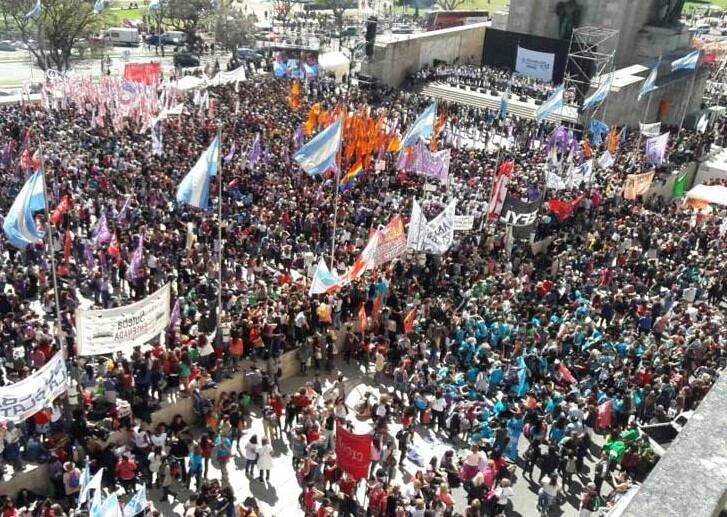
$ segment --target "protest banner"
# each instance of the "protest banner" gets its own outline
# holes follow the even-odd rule
[[[423,249],[426,253],[441,254],[446,252],[452,244],[454,239],[454,230],[455,212],[457,200],[453,199],[439,215],[427,223],[424,236]]]
[[[15,383],[0,388],[0,422],[21,422],[41,410],[51,405],[52,401],[66,391],[68,375],[63,352],[57,352],[44,366],[27,377]]]
[[[455,216],[454,223],[454,231],[468,231],[473,229],[474,225],[474,216],[468,215],[462,215],[458,216]]]
[[[542,196],[537,200],[530,203],[522,201],[508,194],[505,199],[500,214],[500,221],[513,227],[513,236],[519,238],[528,238],[537,219],[539,209],[542,202]]]
[[[170,284],[167,284],[144,300],[126,306],[103,310],[87,310],[77,309],[76,314],[76,322],[78,354],[84,356],[114,353],[118,351],[131,352],[135,346],[144,344],[153,339],[158,338],[164,332],[170,317]]]
[[[148,63],[126,63],[124,69],[124,79],[129,81],[146,85],[153,85],[159,83],[161,70],[159,62],[152,62]]]
[[[336,445],[335,450],[337,466],[343,471],[346,472],[356,480],[367,477],[370,463],[372,434],[358,435],[351,433],[337,422],[336,427]]]
[[[380,230],[380,234],[376,251],[376,265],[377,267],[398,257],[405,253],[407,245],[402,216],[396,215],[385,227]]]
[[[645,173],[628,175],[625,182],[623,195],[624,199],[631,200],[635,200],[637,196],[645,194],[649,189],[655,173],[653,171]]]

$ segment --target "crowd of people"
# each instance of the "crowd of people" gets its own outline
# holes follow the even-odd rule
[[[667,421],[697,406],[725,366],[724,299],[726,288],[724,210],[705,214],[663,197],[622,198],[625,177],[646,167],[635,131],[621,140],[614,164],[584,186],[548,194],[560,200],[581,197],[568,218],[557,217],[544,203],[531,239],[514,239],[502,224],[486,220],[487,204],[500,160],[513,163],[509,191],[524,199],[545,189],[549,136],[558,128],[459,105],[439,105],[444,122],[439,145],[451,149],[450,185],[425,194],[423,178],[396,170],[396,154],[387,152],[385,169],[377,174],[372,164],[335,206],[336,177],[310,178],[295,165],[296,134],[314,102],[330,112],[343,105],[353,111],[365,106],[406,128],[430,101],[417,94],[380,88],[374,91],[348,89],[327,79],[304,85],[301,107],[291,110],[289,82],[256,75],[238,86],[213,87],[215,110],[199,109],[189,96],[185,115],[164,122],[162,156],[152,153],[148,135],[133,127],[91,124],[91,111],[74,105],[50,111],[38,106],[0,107],[0,204],[4,214],[27,177],[27,156],[42,152],[51,208],[67,195],[71,206],[55,224],[61,340],[54,340],[55,302],[50,264],[42,244],[19,250],[3,241],[0,302],[3,385],[19,381],[47,362],[59,346],[67,350],[71,379],[66,396],[21,423],[0,425],[3,462],[17,474],[28,463],[48,463],[50,494],[23,493],[5,502],[4,515],[79,515],[80,474],[87,464],[92,474],[104,466],[104,487],[132,494],[142,484],[161,488],[164,500],[194,486],[184,515],[259,515],[257,502],[229,486],[230,458],[245,458],[245,471],[268,483],[278,439],[288,442],[306,515],[352,515],[360,509],[377,516],[500,515],[526,483],[538,496],[537,510],[545,515],[566,494],[575,496],[582,516],[614,502],[657,461],[638,425]],[[332,266],[343,272],[366,245],[370,229],[411,213],[412,200],[419,197],[429,218],[456,196],[459,212],[475,216],[474,231],[459,233],[446,255],[407,253],[335,293],[309,296],[306,283],[337,232]],[[79,307],[117,307],[145,297],[170,281],[180,316],[161,341],[127,355],[77,357],[73,311]],[[176,203],[172,193],[220,128],[225,152],[237,148],[210,186],[211,205],[218,206],[216,181],[223,181],[221,217]],[[374,435],[369,479],[355,480],[337,467],[333,443],[335,423],[369,424]],[[667,161],[657,169],[666,175],[686,159],[708,153],[719,124],[702,133],[673,131]],[[302,375],[320,374],[335,383],[324,397],[320,375],[294,393],[280,391],[281,353],[295,351]],[[358,363],[380,386],[353,403],[337,367]],[[151,425],[155,410],[179,397],[191,397],[196,420]],[[507,84],[528,96],[547,97],[550,85],[478,69],[476,80]],[[254,359],[243,392],[223,393],[210,389],[241,373],[245,359]],[[118,251],[94,244],[94,229],[103,216]],[[139,274],[128,280],[131,257],[143,237],[144,255]],[[264,437],[249,432],[251,407],[263,414]],[[419,444],[424,437],[446,450],[430,458]],[[263,157],[252,164],[247,152],[260,134]],[[218,265],[216,237],[221,223],[224,235],[223,262]],[[458,67],[440,72],[448,77],[470,77],[471,70]],[[357,327],[363,305],[369,321],[363,334]],[[405,483],[397,467],[417,465]],[[222,479],[208,478],[209,463],[219,466]],[[407,332],[405,317],[415,308],[416,324]],[[577,146],[598,156],[600,146],[583,144]],[[485,142],[484,149],[471,146],[475,134]],[[124,444],[109,438],[125,432]]]

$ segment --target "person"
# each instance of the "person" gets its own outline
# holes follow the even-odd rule
[[[174,481],[171,465],[171,459],[167,456],[162,463],[159,471],[160,477],[160,481],[162,492],[162,499],[166,501],[171,496],[176,498],[177,494],[172,491],[171,487]],[[200,486],[198,481],[196,486]]]
[[[66,499],[72,502],[81,489],[81,471],[76,467],[74,463],[69,461],[69,462],[64,463],[63,468],[63,476],[62,476],[65,495]]]
[[[125,453],[117,462],[115,470],[115,474],[126,494],[133,493],[135,490],[136,484],[137,466],[136,462],[131,457],[130,453]]]
[[[195,489],[199,492],[201,485],[201,481],[203,477],[203,464],[206,459],[203,454],[202,447],[198,444],[194,444],[190,453],[189,462],[188,474],[186,478],[186,486],[189,490],[191,481],[194,477],[195,483]]]
[[[260,446],[258,446],[256,450],[257,458],[257,466],[259,470],[259,481],[263,483],[264,479],[268,482],[270,481],[270,471],[273,465],[273,449],[267,437],[263,437]]]
[[[232,441],[227,432],[222,432],[215,438],[215,444],[216,458],[221,470],[223,480],[226,480],[228,476],[227,465],[232,453]]]
[[[601,501],[600,497],[597,492],[595,483],[589,482],[586,486],[581,495],[579,502],[579,512],[578,517],[591,517],[599,509]]]
[[[538,493],[538,499],[537,508],[543,516],[548,515],[552,507],[556,501],[560,491],[561,486],[556,474],[552,474],[545,477]]]
[[[492,517],[503,515],[508,504],[515,496],[515,492],[513,491],[511,481],[506,478],[501,480],[500,484],[501,485],[494,490],[495,503],[489,516]]]
[[[593,481],[595,488],[596,494],[600,495],[603,483],[607,478],[610,471],[610,462],[608,456],[608,451],[605,450],[601,452],[600,460],[596,464],[594,468],[594,477]]]
[[[258,442],[257,435],[253,434],[250,438],[244,449],[245,465],[245,473],[252,477],[254,474],[254,469],[256,462],[258,458]]]

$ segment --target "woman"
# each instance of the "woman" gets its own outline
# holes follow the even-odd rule
[[[542,516],[548,515],[549,511],[556,500],[561,487],[556,474],[553,474],[544,478],[542,486],[538,493],[538,502],[537,507]]]
[[[232,446],[232,441],[226,433],[220,433],[215,440],[216,454],[216,459],[219,464],[222,475],[222,480],[227,479],[227,464],[231,456]]]
[[[491,517],[503,515],[509,500],[513,498],[515,494],[511,486],[511,483],[509,479],[503,479],[501,482],[499,487],[494,490],[495,502],[491,511]]]
[[[465,484],[465,489],[467,492],[467,496],[468,504],[472,504],[475,500],[482,500],[486,496],[488,492],[488,488],[485,484],[483,475],[480,471],[469,483]]]
[[[257,435],[252,435],[245,447],[244,453],[246,462],[245,467],[245,473],[248,475],[253,476],[254,472],[254,467],[256,463],[257,457],[258,442]]]
[[[516,462],[518,455],[518,443],[524,427],[524,421],[519,412],[514,414],[507,422],[507,429],[509,437],[509,440],[505,449],[505,454],[509,460]]]
[[[208,475],[208,469],[210,460],[214,447],[214,442],[209,438],[207,434],[203,434],[200,439],[199,445],[203,459],[204,469],[203,473],[203,477],[206,479]]]
[[[203,466],[204,458],[202,449],[199,444],[194,444],[189,457],[189,470],[186,482],[187,488],[189,490],[191,480],[194,476],[196,490],[199,491],[201,486],[201,482],[203,471]]]
[[[448,511],[452,510],[454,506],[454,500],[452,496],[449,491],[449,487],[446,483],[442,483],[439,488],[435,495],[435,499],[441,501],[446,507]]]
[[[470,451],[464,459],[461,475],[462,480],[465,481],[471,480],[478,472],[487,459],[485,455],[479,448],[478,444],[472,444]]]
[[[257,454],[257,464],[259,471],[259,482],[264,482],[264,476],[266,481],[270,482],[270,471],[272,468],[272,459],[273,449],[267,437],[262,437],[261,444],[256,450]]]

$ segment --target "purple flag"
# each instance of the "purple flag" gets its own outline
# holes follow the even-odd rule
[[[127,196],[124,204],[119,212],[117,216],[117,221],[121,224],[126,224],[128,215],[129,207],[129,203],[131,196]]]
[[[180,318],[181,312],[180,302],[180,298],[177,298],[171,314],[169,322],[167,328],[169,330],[173,329],[174,326]]]
[[[91,245],[91,242],[88,240],[84,240],[84,256],[86,260],[87,267],[91,270],[95,268],[96,264]]]
[[[236,145],[234,141],[228,153],[223,159],[225,162],[229,162],[234,157],[236,149]]]
[[[266,142],[264,153],[264,162],[266,165],[269,164],[270,160],[270,146],[269,142]]]
[[[414,148],[414,158],[409,164],[408,170],[417,174],[436,179],[446,184],[448,180],[448,176],[450,160],[450,150],[448,149],[434,153],[430,152],[421,139]]]
[[[646,162],[653,165],[659,166],[663,163],[667,145],[669,136],[669,132],[666,132],[659,136],[648,139],[646,143],[645,156]]]
[[[528,202],[531,203],[539,199],[540,197],[540,193],[537,188],[537,186],[531,183],[528,186],[527,194],[528,198]]]
[[[248,161],[251,167],[254,168],[260,157],[261,152],[260,145],[260,135],[258,132],[248,155]]]
[[[92,234],[94,245],[97,247],[110,242],[112,238],[112,235],[108,228],[106,216],[105,211],[102,212],[101,216],[92,230]]]
[[[295,149],[297,152],[301,146],[302,148],[304,135],[304,130],[302,126],[299,126],[296,130],[294,134],[294,141]]]
[[[138,244],[132,256],[127,273],[127,279],[131,281],[135,280],[140,276],[143,256],[143,235],[140,235]]]

